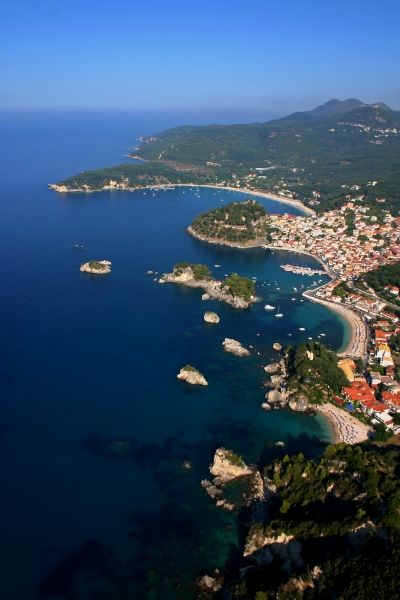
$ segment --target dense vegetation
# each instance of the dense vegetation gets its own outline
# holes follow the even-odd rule
[[[196,281],[207,280],[212,280],[212,274],[208,266],[200,263],[197,264],[185,262],[180,262],[174,266],[173,271],[177,275],[182,274],[186,269],[190,268],[193,274],[193,276]]]
[[[266,216],[266,210],[260,203],[251,200],[243,202],[234,202],[222,207],[203,213],[196,217],[191,226],[192,230],[201,236],[222,241],[244,243],[256,239],[265,233],[266,222],[262,219]]]
[[[245,600],[279,598],[332,599],[400,598],[397,587],[400,553],[400,487],[399,483],[400,455],[397,447],[368,444],[353,447],[339,444],[329,446],[319,461],[306,460],[302,454],[277,460],[265,468],[265,475],[270,487],[276,490],[269,506],[269,519],[255,524],[250,528],[248,539],[278,536],[281,532],[295,537],[284,546],[277,544],[259,562],[258,568],[247,570],[242,581],[228,584],[233,598]]]
[[[385,287],[391,285],[400,287],[400,261],[392,264],[383,265],[363,275],[362,280],[364,281],[379,294],[383,293]],[[392,300],[395,298],[392,294]]]
[[[289,193],[306,202],[313,200],[316,210],[324,210],[340,206],[349,194],[353,197],[364,195],[366,205],[374,206],[378,204],[396,214],[400,212],[400,114],[384,105],[366,105],[355,99],[346,102],[332,101],[310,112],[296,113],[280,120],[244,125],[212,125],[204,127],[176,127],[145,140],[138,154],[148,162],[135,165],[130,164],[84,173],[61,182],[70,186],[86,184],[97,189],[110,179],[119,180],[127,177],[131,185],[147,185],[170,182],[219,183],[229,185],[246,185],[261,190]]]
[[[99,261],[100,260],[93,259],[88,262],[89,267],[93,269],[100,270],[107,270],[108,266],[104,264]]]
[[[337,354],[326,349],[324,345],[313,341],[309,341],[304,344],[287,348],[287,355],[288,387],[292,390],[296,391],[305,395],[311,403],[319,403],[330,398],[334,394],[338,394],[343,386],[348,385],[348,381],[343,372],[337,365]]]
[[[222,286],[229,289],[230,293],[234,296],[240,297],[249,302],[255,293],[255,284],[253,280],[249,278],[237,275],[235,272],[227,277],[223,281]]]

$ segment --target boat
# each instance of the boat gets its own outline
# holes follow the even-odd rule
[[[324,337],[327,335],[324,333],[319,334],[322,336],[320,337]]]
[[[220,268],[220,265],[218,264],[214,264],[215,269],[216,268]]]
[[[280,308],[278,308],[278,313],[275,314],[275,317],[279,318],[283,317],[283,314],[279,312],[280,310]]]
[[[265,310],[275,310],[275,307],[271,305],[267,304],[264,307]]]
[[[299,327],[300,332],[301,331],[305,331],[305,328],[303,327]]]

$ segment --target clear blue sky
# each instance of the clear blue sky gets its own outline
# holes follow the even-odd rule
[[[384,100],[395,108],[400,108],[400,33],[400,0],[340,0],[213,0],[108,0],[3,0],[0,16],[0,108],[105,108],[165,110],[237,108],[286,111],[311,107],[333,97],[344,98],[354,96],[366,101]]]

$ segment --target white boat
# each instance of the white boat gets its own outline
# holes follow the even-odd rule
[[[305,331],[305,328],[303,327],[299,327],[300,332],[301,331]]]
[[[275,314],[275,317],[279,318],[283,317],[283,314],[279,312],[280,310],[280,308],[278,308],[278,313]]]
[[[275,307],[271,305],[267,304],[264,307],[265,310],[275,310]]]
[[[327,335],[325,333],[321,333],[320,335],[321,337],[325,337]]]
[[[218,264],[214,264],[215,269],[216,268],[220,268],[220,265]]]

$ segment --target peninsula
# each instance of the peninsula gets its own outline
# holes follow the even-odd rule
[[[212,185],[267,194],[278,200],[303,203],[307,208],[322,213],[363,195],[365,206],[384,208],[394,215],[399,213],[398,192],[400,185],[400,112],[392,110],[383,103],[368,104],[356,99],[349,99],[344,101],[332,100],[308,112],[298,112],[283,118],[266,122],[241,125],[219,125],[179,127],[139,139],[140,145],[130,154],[133,162],[81,173],[49,186],[59,193],[127,190],[132,191],[148,187],[166,187],[178,185]]]

